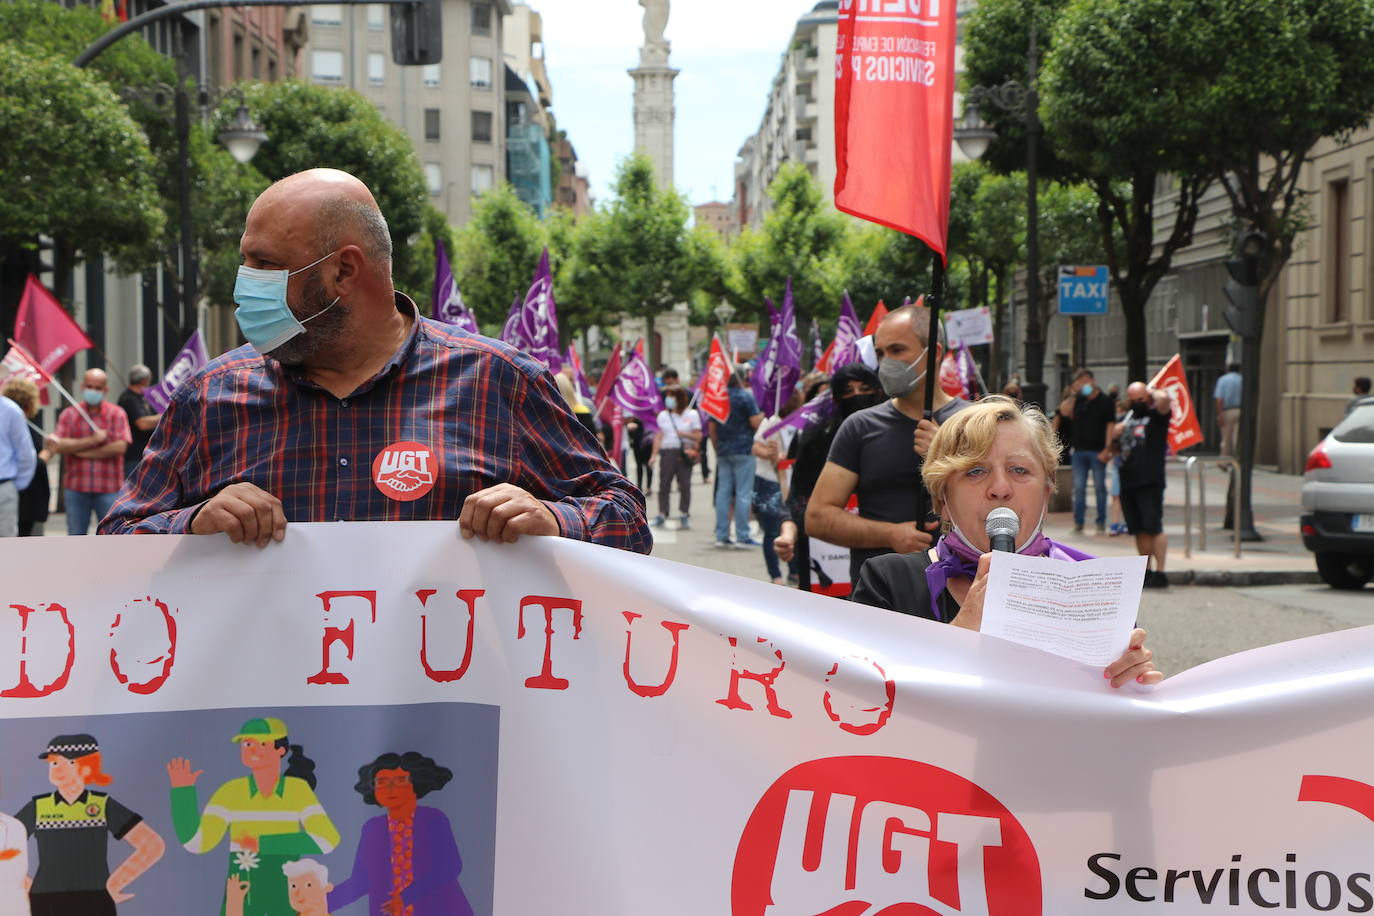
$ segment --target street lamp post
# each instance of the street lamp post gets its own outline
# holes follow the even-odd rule
[[[724,332],[736,312],[735,307],[723,300],[713,311],[718,323],[718,332],[721,336],[722,342],[722,347],[726,346]]]
[[[192,103],[190,92],[184,82],[172,86],[160,83],[146,89],[125,89],[126,96],[146,98],[159,107],[165,106],[168,95],[172,100],[177,150],[177,169],[179,224],[179,252],[180,296],[173,328],[179,347],[189,337],[195,325],[196,297],[199,285],[197,256],[194,239],[191,191],[191,168],[189,147]],[[202,117],[220,98],[237,96],[239,103],[234,120],[217,136],[237,162],[248,163],[268,137],[251,119],[241,88],[232,86],[216,92],[200,87],[196,88],[196,106]]]
[[[1027,307],[1025,350],[1025,381],[1022,386],[1024,400],[1045,407],[1047,387],[1043,380],[1045,346],[1044,331],[1040,319],[1040,286],[1038,232],[1038,100],[1036,89],[1038,58],[1036,28],[1031,23],[1027,57],[1027,85],[1012,80],[993,87],[978,86],[969,91],[964,115],[953,133],[963,153],[971,159],[982,158],[996,133],[981,116],[979,101],[986,101],[1013,116],[1024,119],[1027,138],[1026,163],[1028,189],[1026,241],[1027,255]]]

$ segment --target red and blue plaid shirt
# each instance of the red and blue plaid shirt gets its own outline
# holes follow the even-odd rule
[[[591,434],[572,416],[544,365],[505,344],[419,316],[413,302],[398,294],[397,309],[415,318],[410,334],[388,364],[373,378],[342,399],[246,346],[218,357],[176,391],[139,464],[99,529],[102,534],[187,533],[196,510],[223,487],[247,480],[281,499],[288,521],[377,520],[457,520],[467,495],[505,481],[531,492],[554,512],[563,535],[648,554],[652,546],[642,494],[611,464]],[[400,485],[427,490],[418,498],[393,498],[376,481],[391,478],[380,455],[390,445],[410,442],[429,448],[435,460]]]
[[[80,493],[118,493],[124,484],[124,455],[115,455],[103,458],[85,458],[78,454],[66,454],[63,459],[63,487]],[[59,438],[80,439],[92,435],[92,429],[86,418],[108,434],[110,441],[133,441],[126,413],[116,405],[104,400],[96,407],[70,405],[60,413],[54,434]]]

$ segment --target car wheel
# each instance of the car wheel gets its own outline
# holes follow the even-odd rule
[[[1361,589],[1370,578],[1369,568],[1364,565],[1359,557],[1354,555],[1333,553],[1317,553],[1315,556],[1317,568],[1322,579],[1326,584],[1336,589],[1351,590]]]

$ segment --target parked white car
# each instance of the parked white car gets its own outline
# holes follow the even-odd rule
[[[1304,545],[1314,553],[1319,573],[1326,584],[1339,589],[1361,589],[1374,575],[1374,397],[1367,397],[1358,402],[1322,442],[1317,445],[1307,458],[1301,495],[1302,501],[1301,531]]]

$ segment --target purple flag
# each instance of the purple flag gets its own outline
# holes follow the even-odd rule
[[[145,400],[156,412],[161,413],[169,406],[173,392],[185,381],[208,362],[208,355],[199,329],[196,329],[176,356],[164,378],[158,385],[149,387],[144,393]]]
[[[502,332],[502,340],[524,351],[529,355],[545,363],[553,373],[561,369],[562,357],[560,353],[555,301],[547,247],[545,248],[524,302],[514,306]]]
[[[769,338],[756,356],[754,368],[750,378],[750,386],[756,403],[762,410],[766,400],[768,379],[765,367],[772,364],[774,349],[777,341],[780,315],[771,299],[765,295],[764,299],[769,317]],[[772,416],[765,410],[765,416]]]
[[[836,370],[846,365],[861,361],[857,341],[863,336],[862,328],[851,300],[846,290],[843,296],[840,315],[838,320],[831,359],[826,371],[833,374]]]
[[[435,258],[436,266],[435,279],[432,295],[432,315],[436,319],[473,333],[479,333],[479,329],[474,315],[464,302],[452,272],[448,257],[440,239],[435,237]]]
[[[773,313],[770,340],[761,355],[752,380],[752,388],[760,410],[767,417],[777,416],[789,398],[801,374],[801,356],[803,347],[796,331],[795,305],[789,277],[781,311]]]
[[[835,411],[833,394],[827,389],[786,417],[763,425],[763,436],[770,436],[789,427],[803,429],[826,422]]]
[[[637,346],[622,365],[611,393],[611,400],[617,404],[625,415],[632,415],[641,420],[647,432],[658,432],[657,416],[662,408],[662,403],[655,384],[653,374]]]

